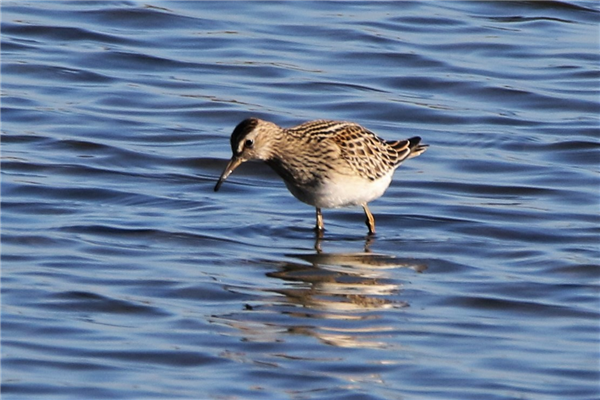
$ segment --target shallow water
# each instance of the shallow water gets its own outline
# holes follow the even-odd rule
[[[53,398],[428,399],[589,399],[599,397],[599,265],[600,253],[599,36],[600,8],[596,2],[381,2],[38,2],[8,1],[2,2],[2,396],[7,399]],[[214,184],[230,155],[229,136],[237,122],[253,115],[287,126],[319,118],[357,121],[389,140],[421,135],[429,151],[401,166],[385,196],[370,204],[377,223],[377,236],[368,239],[362,209],[323,210],[327,231],[321,241],[313,233],[314,210],[292,198],[276,175],[261,163],[243,164],[215,194]]]

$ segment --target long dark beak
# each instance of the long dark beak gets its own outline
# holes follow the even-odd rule
[[[219,190],[222,184],[227,178],[244,160],[241,158],[234,155],[229,162],[220,177],[217,183],[214,188],[215,192]]]

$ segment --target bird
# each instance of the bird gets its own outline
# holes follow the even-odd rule
[[[321,208],[336,208],[362,205],[365,214],[369,235],[375,235],[375,220],[367,204],[383,195],[390,184],[394,172],[404,160],[421,155],[429,146],[421,143],[421,138],[417,136],[404,140],[388,141],[381,138],[371,131],[354,122],[327,120],[319,120],[309,121],[290,128],[283,128],[272,122],[256,118],[247,118],[240,122],[233,131],[230,138],[231,149],[233,154],[219,178],[214,188],[215,193],[235,169],[246,161],[261,160],[271,167],[283,180],[290,193],[299,200],[316,208],[316,232],[321,233],[325,230]]]

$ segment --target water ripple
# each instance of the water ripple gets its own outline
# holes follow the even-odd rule
[[[598,370],[599,174],[598,32],[600,9],[592,2],[445,2],[292,2],[287,4],[250,2],[20,2],[3,2],[2,43],[2,392],[5,397],[118,398],[267,398],[298,397],[314,399],[469,398],[598,398]],[[314,209],[293,199],[275,173],[261,163],[244,163],[218,194],[212,189],[231,152],[228,136],[239,121],[252,115],[289,126],[317,117],[357,121],[388,140],[420,135],[430,146],[426,154],[401,166],[386,195],[370,205],[378,224],[378,236],[367,237],[361,208],[324,210],[327,231],[322,239],[313,235]]]

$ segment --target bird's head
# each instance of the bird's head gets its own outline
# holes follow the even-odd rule
[[[233,155],[220,177],[214,189],[217,192],[227,177],[240,165],[244,162],[252,160],[268,160],[272,155],[272,146],[276,138],[277,133],[281,131],[280,127],[273,123],[255,118],[248,118],[239,123],[234,130],[230,139],[232,151]]]

